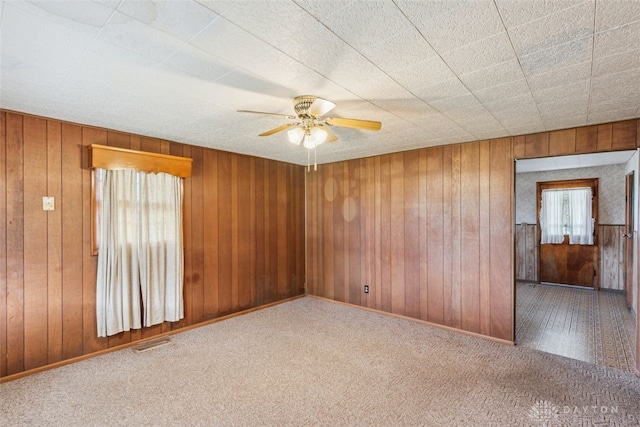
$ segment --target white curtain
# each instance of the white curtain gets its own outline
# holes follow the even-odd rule
[[[161,323],[165,321],[176,321],[184,317],[183,296],[182,182],[180,178],[165,174],[147,174],[130,170],[103,171],[102,190],[102,202],[100,208],[99,242],[96,303],[98,336],[103,337],[134,329]]]
[[[542,190],[542,197],[540,217],[541,235],[541,244],[558,244],[564,241],[563,207],[564,201],[564,191],[560,190]]]
[[[591,188],[567,189],[568,201],[568,211],[570,220],[568,232],[570,244],[593,245],[594,221],[592,217],[592,193]]]

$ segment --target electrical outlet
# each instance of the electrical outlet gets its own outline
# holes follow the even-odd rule
[[[45,197],[47,196],[43,197],[43,210],[46,211],[51,211],[55,210],[55,206],[54,197]]]
[[[364,293],[367,293],[368,295],[369,291],[369,287],[370,286],[366,285],[364,287]]]

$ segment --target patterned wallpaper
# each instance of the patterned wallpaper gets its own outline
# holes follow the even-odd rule
[[[617,165],[561,170],[541,172],[524,173],[516,175],[516,223],[523,223],[533,224],[537,222],[536,207],[536,182],[589,178],[599,178],[599,216],[598,223],[603,224],[624,224],[625,166],[625,164]]]

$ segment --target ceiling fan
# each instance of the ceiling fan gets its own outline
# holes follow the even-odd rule
[[[321,118],[337,105],[330,101],[311,95],[301,95],[293,99],[295,115],[291,115],[247,110],[238,110],[238,112],[271,115],[297,121],[282,125],[262,133],[258,136],[268,136],[289,129],[287,133],[289,141],[297,145],[301,144],[308,149],[313,149],[325,142],[334,142],[339,138],[328,128],[332,126],[353,128],[367,130],[379,130],[382,122],[347,118]]]

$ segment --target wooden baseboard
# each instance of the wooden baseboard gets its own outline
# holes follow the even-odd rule
[[[28,376],[34,374],[85,360],[116,351],[136,346],[168,336],[177,334],[239,316],[294,300],[306,296],[302,294],[296,296],[233,313],[175,330],[166,332],[144,339],[139,340],[103,350],[54,363],[35,368],[0,378],[0,384]]]
[[[411,321],[429,326],[432,326],[441,329],[470,336],[511,346],[515,346],[515,342],[485,335],[469,331],[459,329],[427,321],[393,313],[391,313],[376,309],[344,302],[309,294],[305,296],[325,301],[330,302],[364,310],[379,314],[402,319]]]

